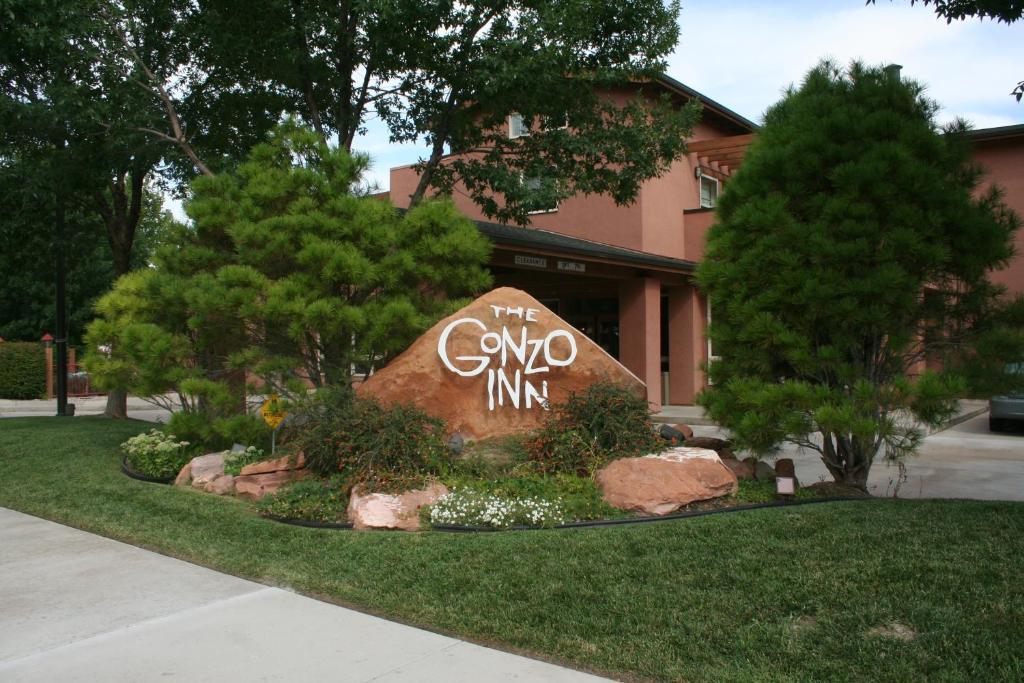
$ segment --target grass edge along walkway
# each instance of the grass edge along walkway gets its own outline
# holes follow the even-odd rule
[[[964,501],[872,501],[757,510],[662,523],[602,528],[477,534],[340,532],[293,527],[258,518],[248,503],[129,479],[119,471],[118,443],[151,425],[91,418],[22,418],[0,420],[0,505],[120,540],[242,577],[279,586],[450,635],[626,679],[713,681],[794,680],[1024,680],[1024,662],[1018,655],[1024,625],[1024,504]]]

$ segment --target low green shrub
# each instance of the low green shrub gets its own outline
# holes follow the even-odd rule
[[[226,449],[237,443],[269,451],[271,447],[271,430],[261,417],[251,414],[241,414],[212,420],[207,445],[213,449]]]
[[[262,449],[257,448],[254,446],[249,446],[244,451],[236,453],[232,452],[225,456],[224,465],[225,474],[236,476],[240,475],[242,468],[247,465],[265,461],[267,457]]]
[[[341,476],[337,475],[326,480],[310,479],[296,482],[286,485],[273,494],[264,497],[257,502],[257,509],[262,514],[290,519],[331,523],[342,523],[346,521],[346,512],[348,501],[346,483]]]
[[[572,394],[565,403],[553,405],[541,429],[527,445],[530,459],[538,472],[590,475],[613,459],[637,456],[664,450],[665,444],[654,432],[647,401],[628,389],[608,382],[600,382],[592,385],[582,392]]]
[[[23,400],[39,399],[45,397],[46,385],[46,370],[45,349],[37,342],[0,342],[0,399]]]
[[[445,471],[450,466],[451,456],[446,444],[443,422],[411,406],[399,405],[386,407],[371,399],[354,396],[350,391],[331,389],[320,391],[296,407],[297,417],[285,435],[288,444],[297,451],[302,450],[309,469],[323,476],[341,473],[351,485],[360,484],[373,491],[394,491],[421,485],[429,478]]]
[[[167,424],[167,430],[209,451],[227,450],[237,443],[258,448],[267,451],[271,446],[271,431],[264,421],[257,416],[248,414],[219,418],[215,418],[199,413],[176,412],[172,414]]]
[[[193,450],[189,441],[178,441],[174,434],[165,433],[157,429],[153,429],[148,432],[130,438],[121,445],[129,466],[135,472],[155,478],[166,478],[175,476],[193,456]]]

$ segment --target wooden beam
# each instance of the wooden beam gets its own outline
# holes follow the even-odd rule
[[[746,134],[748,135],[731,136],[727,137],[696,141],[688,143],[688,151],[692,153],[706,153],[713,150],[719,150],[737,148],[746,148],[753,140],[756,134]]]

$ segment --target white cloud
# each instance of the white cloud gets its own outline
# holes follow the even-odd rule
[[[1014,84],[1024,76],[1024,22],[1012,25],[973,21],[947,23],[935,17],[929,8],[900,0],[889,3],[881,0],[875,5],[864,6],[852,3],[811,3],[773,4],[770,9],[757,2],[722,9],[721,3],[702,1],[688,3],[681,15],[682,33],[679,48],[670,60],[669,74],[750,118],[758,119],[767,107],[777,101],[788,84],[795,83],[824,56],[845,64],[856,58],[869,64],[900,63],[904,76],[927,84],[928,94],[942,105],[941,120],[948,120],[971,111],[1024,122],[1024,108],[1007,95]]]

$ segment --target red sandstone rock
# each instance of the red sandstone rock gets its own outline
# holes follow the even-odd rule
[[[378,493],[364,494],[356,488],[351,491],[347,514],[355,529],[395,529],[414,531],[420,529],[419,509],[425,505],[430,505],[449,492],[443,484],[435,482],[422,489],[408,491],[397,495]]]
[[[233,482],[236,495],[251,499],[259,499],[268,494],[274,493],[286,484],[308,475],[306,470],[283,470],[274,472],[259,474],[241,475],[234,478]]]
[[[188,486],[191,482],[191,461],[181,469],[174,482],[174,486]]]
[[[225,453],[219,452],[196,457],[190,463],[191,480],[193,488],[205,489],[205,486],[218,477],[224,475],[224,463]]]
[[[688,441],[694,438],[694,434],[692,429],[689,425],[678,423],[671,426],[682,433],[687,441]]]
[[[755,466],[755,476],[757,480],[768,481],[774,482],[776,475],[774,468],[767,462],[759,460]]]
[[[305,465],[304,455],[300,453],[296,456],[287,455],[276,459],[254,463],[242,467],[240,474],[242,475],[261,474],[285,470],[302,469]]]
[[[739,480],[753,480],[755,477],[754,469],[750,463],[733,458],[722,458],[723,464],[730,469]]]
[[[737,489],[737,478],[713,450],[690,448],[685,446],[671,449],[663,453],[636,458],[627,458],[614,461],[597,473],[597,480],[602,489],[605,501],[620,509],[642,512],[651,515],[666,515],[692,502],[715,498],[734,493]]]
[[[227,495],[233,493],[235,489],[234,484],[234,477],[226,474],[216,478],[204,488],[205,491],[219,495]]]
[[[493,290],[431,328],[399,356],[360,385],[357,390],[362,395],[375,397],[384,403],[412,403],[429,414],[445,419],[449,433],[460,433],[474,440],[533,430],[540,426],[545,411],[543,395],[551,402],[558,402],[602,379],[630,388],[639,396],[646,396],[645,384],[600,347],[525,292],[507,287]]]
[[[729,442],[725,440],[713,437],[691,437],[686,439],[685,444],[688,447],[709,449],[715,451],[722,459],[735,458]]]

